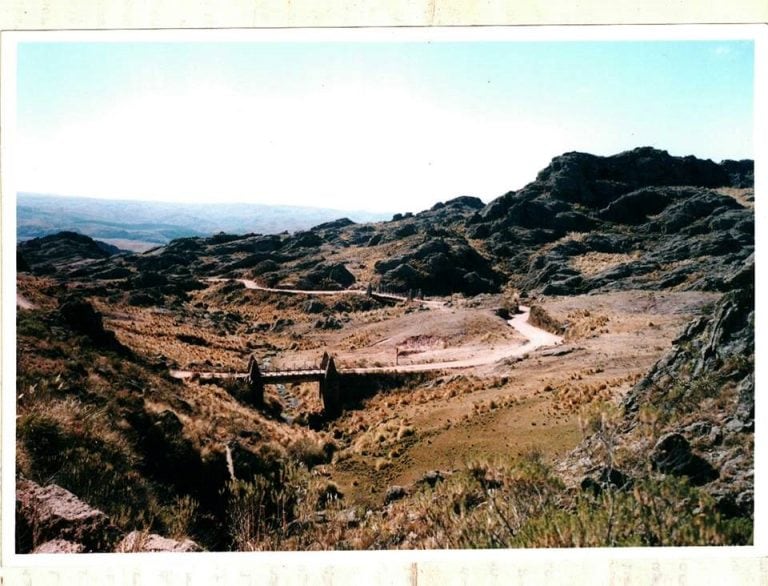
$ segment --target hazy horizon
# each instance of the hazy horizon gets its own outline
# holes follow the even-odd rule
[[[458,196],[471,195],[486,202],[529,183],[554,157],[572,150],[606,156],[641,146],[652,146],[676,156],[692,155],[715,160],[753,158],[753,41],[469,41],[398,42],[395,34],[392,42],[24,42],[18,44],[16,174],[17,192],[138,201],[231,202],[383,212],[417,212]]]
[[[191,207],[202,206],[243,206],[316,210],[345,213],[360,213],[379,216],[399,213],[398,210],[383,210],[378,212],[362,208],[354,209],[346,209],[313,205],[274,204],[255,201],[234,200],[230,201],[211,201],[201,200],[195,201],[173,200],[166,200],[149,198],[129,197],[112,197],[96,195],[82,195],[66,193],[46,193],[23,191],[16,192],[17,202],[19,198],[45,198],[91,200],[116,203],[137,204],[143,203],[176,206],[187,206]]]

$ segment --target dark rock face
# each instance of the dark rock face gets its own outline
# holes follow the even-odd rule
[[[587,476],[582,479],[580,486],[583,491],[589,491],[596,495],[601,494],[603,490],[626,490],[632,487],[633,481],[630,477],[621,471],[614,468],[602,468],[597,477]]]
[[[696,416],[696,420],[674,427],[659,439],[650,456],[653,468],[662,473],[687,476],[692,484],[706,485],[706,489],[722,504],[723,515],[751,517],[753,497],[753,461],[733,446],[744,446],[753,442],[754,425],[754,336],[755,330],[754,261],[752,257],[740,269],[727,276],[722,282],[727,290],[709,314],[693,320],[674,342],[674,346],[628,394],[623,402],[629,430],[636,425],[642,405],[663,405],[665,410],[676,409],[681,405]],[[728,390],[733,398],[717,407],[700,407]],[[692,444],[706,451],[700,455],[693,452]]]
[[[685,157],[670,156],[667,152],[649,147],[642,147],[609,157],[600,157],[584,153],[572,152],[555,158],[537,177],[537,182],[548,185],[554,198],[595,207],[602,207],[621,194],[646,186],[681,186],[716,187],[730,185],[730,177],[725,168],[709,160],[701,160],[691,156]]]
[[[19,554],[39,547],[45,550],[52,550],[56,547],[61,549],[93,552],[110,551],[119,535],[119,531],[113,525],[104,513],[87,505],[70,492],[56,485],[42,487],[29,480],[17,480],[16,497],[17,533],[27,531],[29,535],[17,539],[17,548],[26,546],[30,549],[20,549]],[[72,545],[61,544],[62,540]]]
[[[746,264],[727,278],[724,283],[732,289],[721,298],[708,317],[701,317],[691,322],[680,337],[676,338],[674,350],[658,362],[648,374],[626,397],[625,406],[631,412],[637,411],[641,402],[652,387],[661,385],[665,378],[672,377],[686,370],[693,377],[722,370],[724,366],[736,359],[748,360],[754,353],[754,260],[752,256]],[[754,416],[752,404],[754,397],[754,372],[750,365],[736,365],[727,371],[729,377],[738,381],[739,399],[737,410],[747,421]]]
[[[290,241],[288,248],[292,250],[304,248],[315,248],[320,246],[324,242],[323,238],[313,231],[308,231],[306,232],[297,232]]]
[[[325,289],[336,290],[345,289],[354,284],[356,280],[354,276],[342,263],[319,263],[301,278],[297,284],[300,289],[321,290]]]
[[[723,160],[721,165],[729,176],[731,186],[739,188],[747,188],[754,186],[754,162],[751,160],[742,160],[738,161],[732,160]]]
[[[347,227],[356,224],[347,217],[328,222],[323,223],[313,227],[310,231],[334,230]]]
[[[97,312],[89,302],[77,297],[69,297],[60,305],[59,312],[64,321],[71,329],[88,337],[95,343],[100,346],[117,350],[123,350],[112,331],[104,329],[101,313]]]
[[[606,158],[582,153],[568,153],[556,158],[526,187],[498,198],[467,220],[469,237],[483,240],[492,254],[505,259],[514,284],[522,289],[540,291],[546,294],[577,294],[597,290],[613,290],[625,288],[677,288],[723,290],[722,278],[746,259],[754,248],[754,224],[752,210],[743,207],[733,198],[710,190],[719,187],[750,187],[750,161],[719,163],[688,157],[674,157],[663,151],[644,147]],[[592,253],[627,254],[632,257],[597,274],[583,275],[571,260]]]
[[[271,286],[296,285],[310,289],[343,289],[355,283],[351,271],[324,258],[334,247],[397,245],[376,268],[382,285],[406,293],[410,289],[421,289],[427,294],[496,292],[503,281],[526,291],[563,295],[629,288],[727,290],[722,278],[740,265],[754,251],[754,215],[750,205],[754,168],[753,161],[724,161],[720,164],[691,157],[675,157],[662,150],[644,147],[605,157],[570,151],[556,158],[526,187],[506,194],[485,205],[477,197],[463,196],[439,203],[421,213],[396,214],[390,222],[359,225],[346,218],[320,224],[308,231],[270,235],[253,234],[182,238],[140,255],[115,254],[118,250],[72,232],[19,243],[19,268],[38,274],[107,280],[125,279],[125,289],[137,305],[172,303],[188,300],[194,278],[206,276],[251,277]],[[589,255],[617,255],[613,262],[601,262],[602,271],[585,273],[581,261]]]
[[[421,289],[425,294],[444,294],[454,292],[473,294],[496,291],[501,278],[492,268],[489,261],[478,253],[461,238],[432,238],[425,241],[409,253],[377,262],[374,268],[382,276],[381,281],[384,285],[404,292]]]
[[[305,301],[302,305],[302,309],[305,313],[312,314],[316,314],[321,313],[328,308],[320,301],[312,299]]]
[[[678,476],[687,476],[692,484],[697,485],[705,484],[717,478],[718,474],[711,464],[701,457],[692,453],[690,445],[683,435],[672,432],[661,437],[656,444],[650,457],[653,469],[663,473]]]
[[[18,243],[17,255],[23,259],[22,270],[30,270],[36,274],[51,274],[59,272],[67,273],[73,267],[81,265],[84,260],[91,261],[98,261],[106,259],[123,251],[114,246],[108,244],[74,232],[66,231]]]

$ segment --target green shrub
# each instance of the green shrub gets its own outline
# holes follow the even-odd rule
[[[746,519],[724,519],[717,511],[713,499],[705,493],[690,486],[684,480],[668,477],[661,480],[646,479],[636,482],[632,491],[605,491],[596,497],[586,492],[578,495],[573,505],[567,508],[547,507],[526,523],[508,544],[513,547],[594,547],[639,546],[740,545],[752,543],[752,523]]]

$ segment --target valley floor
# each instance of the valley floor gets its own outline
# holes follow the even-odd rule
[[[590,402],[621,397],[669,348],[683,325],[718,295],[698,292],[626,292],[531,300],[567,327],[563,345],[523,353],[525,338],[494,313],[501,299],[496,296],[444,299],[442,303],[384,306],[366,311],[335,313],[342,327],[328,330],[318,325],[319,316],[305,312],[310,301],[320,299],[328,309],[345,302],[344,294],[319,297],[231,288],[233,284],[217,283],[198,293],[188,306],[197,310],[100,306],[108,328],[114,329],[120,341],[144,355],[160,355],[175,369],[243,372],[251,352],[274,368],[296,368],[317,363],[323,350],[335,356],[341,369],[394,367],[423,369],[431,364],[457,366],[369,396],[323,428],[339,447],[332,463],[318,467],[317,472],[336,482],[349,505],[380,506],[390,485],[409,485],[431,470],[451,471],[478,457],[515,456],[536,448],[552,459],[565,454],[580,442],[579,414]],[[283,434],[290,436],[313,413],[322,409],[314,382],[267,389],[268,396],[280,403],[285,420]]]

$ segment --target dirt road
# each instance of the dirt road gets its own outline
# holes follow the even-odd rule
[[[484,353],[462,360],[423,364],[413,364],[383,367],[351,369],[346,371],[360,374],[384,372],[422,372],[449,369],[467,368],[492,364],[504,359],[522,356],[538,348],[562,344],[562,338],[532,325],[527,322],[531,308],[520,306],[521,313],[506,322],[528,340],[524,345],[514,346],[489,347]]]
[[[364,290],[351,289],[335,290],[311,290],[295,289],[273,288],[261,286],[253,280],[245,279],[207,278],[206,282],[220,282],[237,281],[242,283],[248,289],[295,295],[316,295],[320,296],[341,295],[357,295],[364,296],[368,293]],[[444,302],[437,300],[413,299],[413,301],[422,305],[435,308],[441,308],[445,306]],[[396,301],[408,301],[407,297],[403,296],[386,293],[374,293],[375,296]]]
[[[558,345],[562,343],[563,339],[528,323],[530,308],[520,305],[521,312],[506,322],[528,340],[523,345],[515,345],[489,346],[485,351],[477,353],[472,357],[461,360],[379,367],[370,367],[345,369],[341,371],[359,374],[388,373],[397,372],[424,372],[451,369],[468,368],[492,364],[504,359],[522,356],[539,348]],[[188,370],[171,370],[170,375],[176,378],[190,378],[196,374],[204,378],[218,377],[227,378],[233,378],[245,376],[241,373],[228,373],[196,372]],[[246,287],[257,289],[294,294],[299,293],[303,294],[308,292],[300,290],[293,290],[269,289],[261,287],[249,280],[239,280],[246,283]],[[308,293],[329,294],[326,292],[317,292],[313,291]],[[444,306],[442,302],[431,301],[440,304]],[[340,293],[336,290],[333,294]]]

